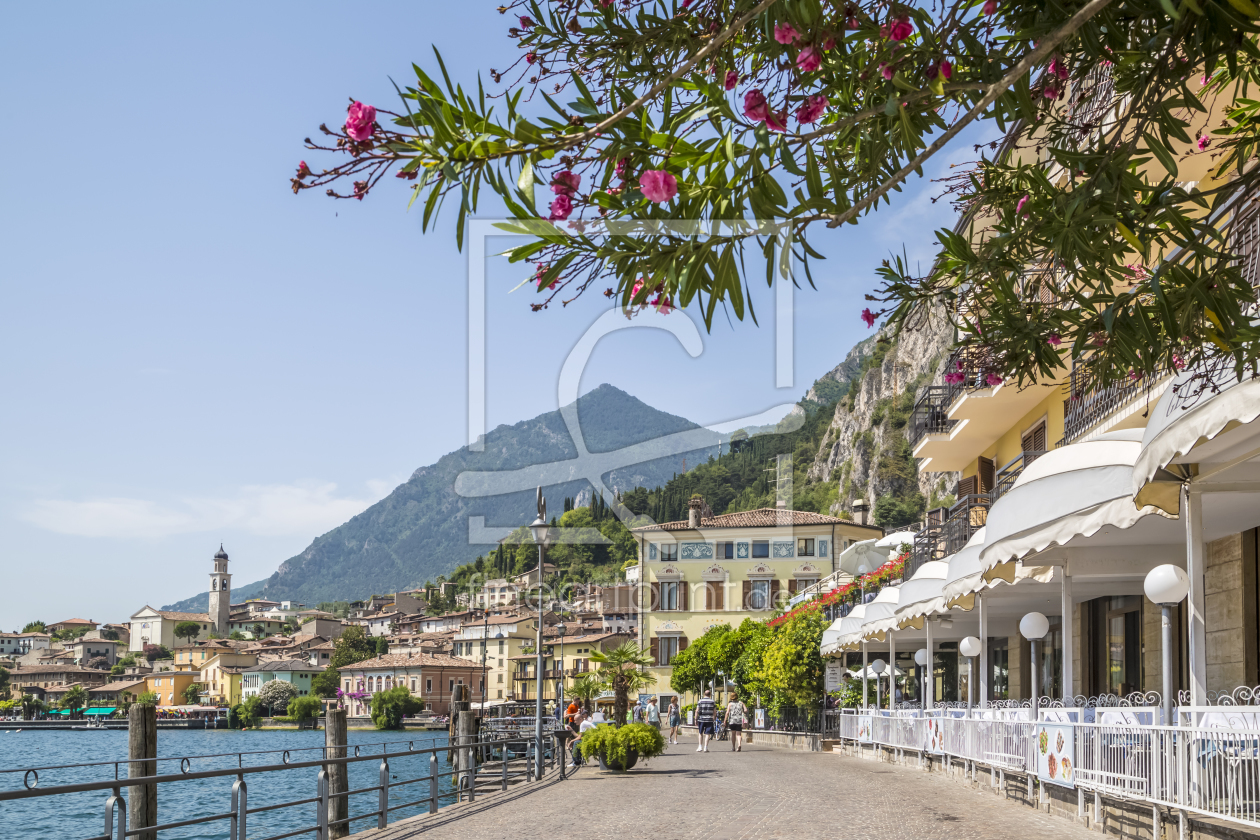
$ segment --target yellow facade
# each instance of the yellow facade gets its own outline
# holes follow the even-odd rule
[[[634,529],[640,544],[640,563],[644,573],[641,585],[641,642],[656,658],[654,693],[671,694],[669,661],[710,628],[724,623],[736,627],[745,619],[767,620],[780,608],[798,591],[834,573],[839,554],[852,543],[883,536],[882,529],[818,514],[768,509],[700,519],[696,528],[683,521]]]
[[[208,705],[233,706],[241,702],[241,674],[233,671],[240,668],[257,664],[257,658],[254,654],[233,653],[218,654],[206,661],[200,670],[200,682],[203,693],[203,703]]]
[[[195,672],[179,671],[164,671],[151,674],[145,676],[144,692],[151,692],[157,694],[157,706],[162,707],[188,705],[184,698],[184,691],[191,685],[200,683],[199,674]]]

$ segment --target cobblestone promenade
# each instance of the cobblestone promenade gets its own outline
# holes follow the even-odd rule
[[[611,774],[587,765],[563,782],[557,778],[495,794],[421,818],[354,835],[354,840],[402,840],[418,836],[473,840],[628,840],[641,837],[665,840],[736,840],[740,838],[791,838],[795,840],[866,840],[980,838],[987,840],[1071,840],[1098,836],[1069,821],[1019,806],[985,790],[974,791],[953,780],[913,769],[825,753],[803,753],[748,745],[737,755],[723,742],[707,754],[697,753],[693,743],[669,747],[669,753],[626,774]]]

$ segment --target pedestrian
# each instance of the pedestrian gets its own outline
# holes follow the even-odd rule
[[[649,699],[647,708],[645,713],[646,717],[646,723],[654,728],[659,732],[661,728],[661,720],[660,711],[657,705],[657,698],[653,697]]]
[[[580,750],[580,745],[582,734],[587,728],[585,715],[578,711],[570,720],[568,724],[568,729],[572,732],[573,740],[570,746],[572,759],[568,769],[573,769],[581,765],[583,761]]]
[[[642,723],[644,720],[644,710],[642,704],[642,701],[633,707],[633,723]]]
[[[747,710],[744,704],[740,701],[736,692],[732,692],[725,713],[725,722],[730,733],[732,751],[742,751],[742,728],[747,716]]]
[[[675,696],[671,701],[668,711],[669,734],[668,743],[673,744],[678,744],[679,729],[681,724],[681,717],[679,707]]]
[[[696,708],[696,715],[699,743],[697,751],[708,751],[708,741],[714,733],[714,723],[716,716],[716,705],[712,697],[711,689],[706,689]]]
[[[574,699],[566,709],[566,716],[565,718],[566,722],[573,721],[575,717],[579,712],[579,707]]]

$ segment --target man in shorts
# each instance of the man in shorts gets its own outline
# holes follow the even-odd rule
[[[699,744],[697,751],[708,751],[708,741],[714,733],[714,723],[716,716],[716,705],[711,696],[711,690],[706,689],[696,708],[696,717],[699,739]]]

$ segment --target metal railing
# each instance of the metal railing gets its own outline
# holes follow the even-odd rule
[[[998,499],[1010,490],[1024,469],[1039,457],[1047,453],[1043,450],[1025,450],[1001,468],[996,474],[994,487],[989,495],[991,504],[996,503]]]
[[[1064,436],[1058,445],[1062,446],[1074,442],[1101,423],[1121,407],[1150,392],[1154,385],[1166,377],[1162,376],[1153,381],[1147,377],[1113,382],[1104,386],[1098,386],[1095,375],[1087,367],[1074,363],[1068,382],[1069,398],[1064,400]]]
[[[913,409],[909,425],[909,443],[913,448],[928,434],[947,434],[957,422],[948,417],[948,410],[957,394],[954,385],[932,385],[926,387],[917,400]]]
[[[78,813],[83,813],[81,794],[103,793],[104,831],[82,840],[121,840],[138,835],[155,836],[160,832],[197,825],[228,823],[222,833],[234,840],[265,840],[246,833],[253,816],[311,807],[313,820],[264,838],[270,840],[313,834],[319,840],[330,838],[330,827],[374,820],[375,828],[385,828],[396,811],[422,808],[435,815],[444,802],[474,801],[478,791],[505,790],[516,779],[532,780],[538,774],[532,737],[518,751],[516,738],[481,739],[469,744],[415,748],[415,741],[174,757],[148,758],[0,770],[0,785],[11,785],[10,789],[0,790],[0,802],[61,798]],[[306,769],[314,772],[312,795],[250,806],[249,786],[263,775]],[[170,791],[170,799],[186,811],[180,818],[154,825],[128,827],[127,797],[143,786],[155,792]],[[341,765],[349,779],[351,766],[379,761],[373,784],[341,791],[330,790],[330,769]],[[204,785],[193,796],[182,795],[177,786],[218,779],[231,782],[230,791],[218,790],[218,795],[228,794],[226,808],[208,803]],[[100,772],[113,777],[44,787],[40,780],[60,773],[66,775]],[[428,772],[411,778],[397,779],[408,758],[428,756]],[[446,791],[441,790],[442,766],[457,754],[462,754],[460,768]],[[367,795],[374,799],[373,809],[349,815],[349,805]],[[333,820],[329,803],[344,800],[347,816]],[[198,771],[194,766],[206,763],[237,765]],[[161,773],[158,766],[174,764],[178,767]],[[558,750],[551,749],[550,760],[555,768]],[[264,764],[247,764],[264,756],[271,756]],[[58,799],[51,799],[48,808],[56,808]],[[336,757],[333,751],[345,751],[345,757]],[[138,775],[126,776],[128,766]]]
[[[962,549],[974,533],[986,524],[990,498],[988,494],[969,494],[959,498],[940,521],[929,521],[927,526],[916,533],[912,551],[902,578],[907,581],[927,562],[944,559]]]

